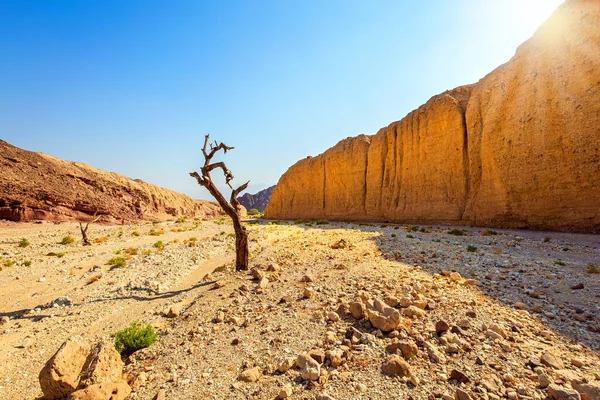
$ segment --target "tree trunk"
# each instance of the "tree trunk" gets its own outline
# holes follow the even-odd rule
[[[248,270],[248,259],[249,255],[248,244],[248,233],[245,227],[239,221],[234,220],[234,228],[236,239],[236,271],[241,271]]]

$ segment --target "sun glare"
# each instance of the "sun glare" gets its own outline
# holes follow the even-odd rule
[[[514,28],[526,34],[531,35],[536,31],[543,22],[549,18],[552,14],[565,0],[502,0],[504,1],[494,3],[496,7],[503,7],[503,14],[507,14],[512,16],[512,24]]]

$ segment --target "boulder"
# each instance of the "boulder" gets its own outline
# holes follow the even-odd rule
[[[76,336],[70,338],[62,344],[58,351],[49,359],[39,374],[39,380],[42,391],[47,399],[61,399],[66,397],[79,388],[80,380],[80,376],[89,354],[91,348],[90,343],[80,337]]]
[[[401,319],[400,313],[392,307],[390,307],[381,300],[375,300],[373,303],[373,307],[368,309],[368,318],[372,325],[383,332],[389,332],[395,329],[400,325]]]

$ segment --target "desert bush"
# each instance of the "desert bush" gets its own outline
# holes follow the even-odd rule
[[[132,234],[134,236],[140,236],[140,233],[137,231],[133,231]]]
[[[186,220],[186,218],[185,217],[182,217],[178,218],[175,222],[175,223],[180,224],[185,222]]]
[[[587,268],[587,273],[592,274],[600,274],[600,268],[592,264],[589,264]]]
[[[144,325],[137,321],[131,322],[130,326],[110,335],[114,340],[115,349],[120,353],[122,357],[126,357],[141,349],[146,348],[153,344],[157,340],[157,335],[151,324]]]
[[[124,253],[129,256],[137,255],[138,253],[138,249],[136,248],[128,248],[124,250]]]
[[[316,224],[319,225],[329,224],[329,221],[326,219],[320,219],[316,221]]]
[[[544,243],[548,243],[551,242],[551,237],[544,237],[543,241]]]
[[[28,247],[30,244],[29,240],[25,238],[22,238],[19,243],[18,246],[18,247],[23,248]]]
[[[465,235],[466,231],[461,229],[458,229],[454,228],[454,229],[448,231],[448,234],[457,236],[461,236]]]
[[[64,245],[66,245],[74,243],[75,239],[71,236],[67,236],[63,237],[60,243]]]
[[[113,257],[107,261],[106,265],[109,265],[113,267],[124,267],[126,264],[126,259],[122,257]]]
[[[392,232],[391,237],[396,237],[397,236],[394,232],[393,234]]]
[[[477,247],[472,245],[468,245],[466,249],[468,253],[469,252],[477,252]]]
[[[164,249],[164,245],[162,240],[160,240],[156,242],[153,245],[153,247],[159,250],[163,250]]]
[[[261,215],[261,212],[258,210],[254,208],[253,208],[249,210],[248,210],[247,214],[251,216],[256,216]]]
[[[27,267],[31,266],[32,262],[33,261],[28,260],[24,260],[26,261],[23,261],[23,265]]]
[[[407,238],[412,239],[416,237],[411,234],[407,234],[406,237]]]
[[[15,263],[15,261],[13,260],[7,259],[3,261],[4,268],[5,267],[12,267]]]
[[[554,263],[555,265],[564,266],[567,264],[564,261],[560,260],[555,260]]]

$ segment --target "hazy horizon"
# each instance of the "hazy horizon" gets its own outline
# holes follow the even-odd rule
[[[440,92],[477,81],[513,56],[519,44],[526,41],[562,0],[510,0],[496,4],[465,0],[450,3],[437,0],[414,3],[387,1],[365,3],[357,0],[320,2],[237,1],[232,3],[133,1],[79,2],[8,1],[0,3],[0,50],[9,56],[0,66],[0,128],[3,140],[21,148],[87,164],[203,199],[213,200],[187,173],[199,169],[204,134],[235,148],[223,158],[240,184],[250,179],[249,194],[273,185],[295,161],[323,152],[345,137],[371,133],[401,118]],[[223,180],[216,170],[215,180]]]

